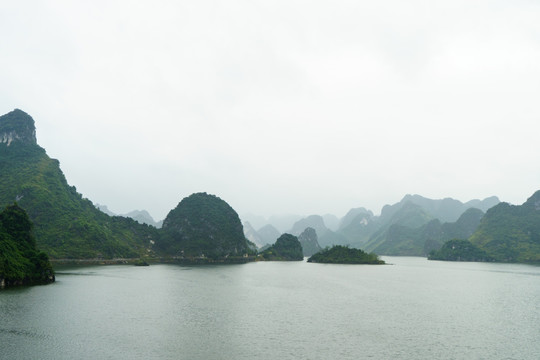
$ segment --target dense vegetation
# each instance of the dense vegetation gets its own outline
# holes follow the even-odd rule
[[[536,191],[522,206],[516,206],[505,203],[501,203],[489,210],[483,218],[477,230],[469,239],[471,243],[484,250],[491,257],[497,261],[504,262],[523,262],[540,263],[540,191]]]
[[[376,254],[372,253],[367,253],[362,250],[347,247],[347,246],[336,245],[328,249],[328,247],[316,254],[315,254],[308,259],[308,262],[321,263],[348,264],[385,264],[384,260],[380,260]]]
[[[36,250],[36,242],[32,230],[33,225],[25,211],[16,204],[6,207],[0,214],[0,288],[5,286],[29,284],[42,284],[54,281],[54,273],[47,255],[43,252]]]
[[[0,206],[5,206],[16,201],[27,213],[33,223],[38,248],[44,251],[52,258],[96,258],[137,257],[146,253],[158,236],[156,229],[124,217],[111,217],[98,210],[88,199],[84,199],[77,191],[75,187],[69,186],[59,166],[59,162],[48,157],[44,149],[35,142],[34,120],[19,109],[0,117],[0,139],[8,136],[16,139],[11,142],[0,142]]]
[[[171,210],[163,222],[161,241],[156,243],[157,248],[164,253],[180,257],[206,257],[212,259],[219,259],[225,257],[241,257],[255,254],[254,245],[249,243],[244,235],[242,225],[237,213],[224,201],[216,196],[203,193],[197,193],[184,198],[175,209]]]
[[[273,245],[268,248],[260,253],[263,260],[276,261],[299,261],[303,260],[303,252],[302,247],[297,237],[291,234],[285,233],[280,236]]]
[[[427,258],[430,260],[460,261],[493,261],[493,259],[484,251],[467,240],[452,239],[444,244],[441,249],[432,251]]]

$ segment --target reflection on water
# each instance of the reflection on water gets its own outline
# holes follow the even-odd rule
[[[431,262],[421,258],[382,257],[394,266],[331,265],[300,262],[187,267],[168,265],[141,267],[125,265],[62,268],[57,271],[57,282],[49,285],[0,292],[0,358],[79,359],[150,359],[356,359],[360,358],[425,359],[471,358],[486,359],[536,359],[540,349],[540,308],[538,300],[540,293],[540,267],[512,264]]]

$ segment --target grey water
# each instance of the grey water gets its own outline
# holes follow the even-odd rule
[[[391,266],[313,264],[304,262],[262,262],[239,265],[205,266],[153,265],[147,268],[124,265],[65,268],[58,269],[56,284],[0,291],[0,359],[540,359],[540,267],[530,265],[438,262],[409,257],[383,257]]]

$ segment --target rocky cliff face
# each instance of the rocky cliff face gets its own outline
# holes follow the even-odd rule
[[[309,257],[318,252],[322,250],[318,242],[318,237],[314,228],[308,227],[297,237],[299,241],[302,246],[304,256]]]
[[[256,230],[253,227],[250,223],[251,222],[245,222],[244,224],[243,222],[244,233],[245,237],[259,248],[263,246],[264,246],[264,244]]]
[[[31,116],[24,112],[16,108],[15,110],[0,117],[0,143],[8,144],[6,145],[9,146],[15,141],[33,144],[37,144],[35,124]]]

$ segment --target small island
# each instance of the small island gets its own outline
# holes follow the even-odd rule
[[[385,264],[385,262],[379,258],[375,253],[367,253],[359,249],[350,248],[345,246],[336,245],[330,248],[326,248],[310,257],[307,261],[314,263],[350,264]]]
[[[269,261],[299,261],[303,260],[303,252],[302,247],[297,237],[293,235],[285,233],[280,236],[276,241],[277,242],[259,254],[258,260]]]
[[[195,193],[181,200],[175,209],[171,210],[164,220],[159,239],[155,243],[155,251],[164,257],[186,265],[207,264],[223,264],[244,263],[253,260],[257,248],[246,239],[240,219],[235,210],[226,202],[217,196],[205,193]]]

